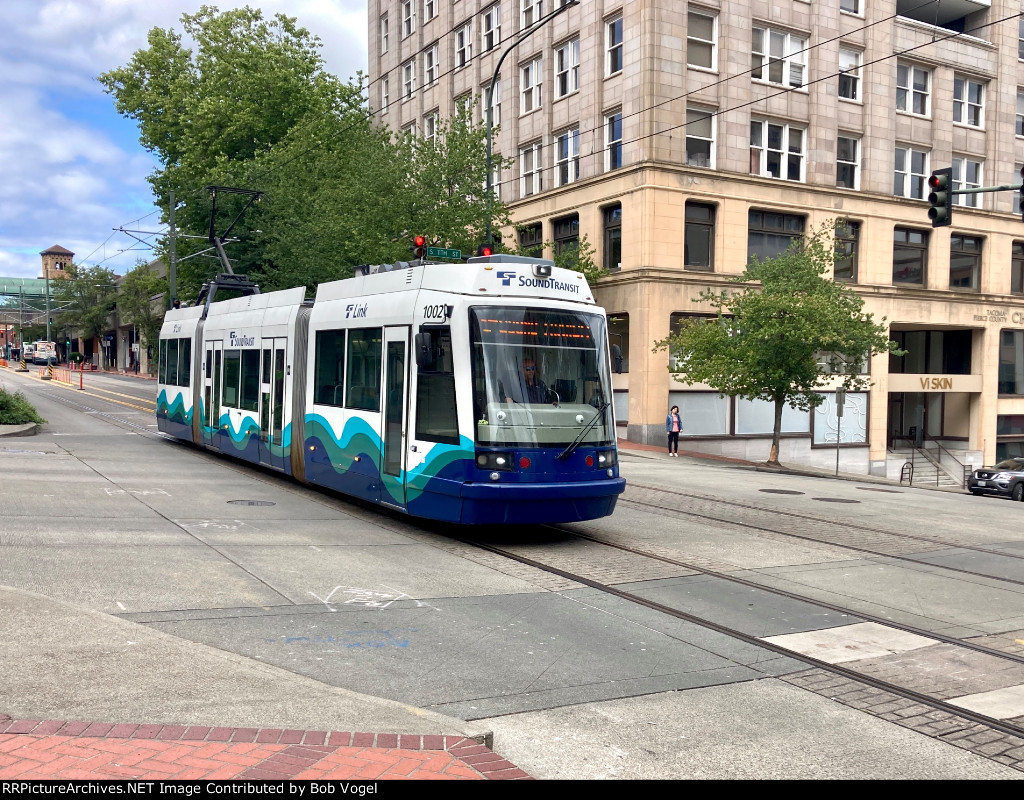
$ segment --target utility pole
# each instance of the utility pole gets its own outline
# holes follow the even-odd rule
[[[486,95],[486,200],[487,206],[486,245],[493,248],[492,229],[492,206],[493,202],[492,179],[492,111],[494,87],[498,77],[502,63],[508,54],[521,42],[557,16],[570,8],[579,4],[580,0],[570,0],[566,3],[538,20],[520,33],[504,51],[498,60]]]
[[[172,309],[176,296],[176,273],[177,263],[176,244],[175,209],[175,195],[173,189],[169,193],[169,262],[168,266],[169,294],[167,307]]]

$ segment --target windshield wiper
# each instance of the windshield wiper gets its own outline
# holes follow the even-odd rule
[[[556,458],[558,460],[563,460],[569,456],[579,445],[585,437],[588,432],[592,429],[598,420],[602,418],[604,413],[610,405],[611,401],[606,401],[597,411],[593,418],[590,421],[581,431],[573,442],[568,445]]]

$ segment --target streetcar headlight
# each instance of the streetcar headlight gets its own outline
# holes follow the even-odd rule
[[[607,451],[602,451],[597,454],[597,463],[600,468],[611,467],[615,466],[617,462],[617,454],[615,450],[611,450]]]
[[[476,464],[481,469],[489,469],[507,471],[512,471],[514,468],[514,461],[512,453],[508,452],[478,452],[476,455]]]

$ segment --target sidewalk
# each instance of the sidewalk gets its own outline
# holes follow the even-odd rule
[[[26,720],[12,720],[0,714],[0,780],[93,780],[116,779],[179,780],[378,780],[397,779],[430,780],[529,779],[528,775],[475,740],[454,736],[435,736],[167,725],[146,725]]]
[[[490,750],[491,733],[472,723],[393,701],[349,691],[282,669],[39,594],[0,586],[0,639],[5,642],[4,677],[0,684],[0,779],[149,779],[153,780],[258,779],[376,780],[381,779],[529,779],[529,775]]]

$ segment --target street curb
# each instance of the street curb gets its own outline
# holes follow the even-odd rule
[[[23,437],[37,435],[40,425],[36,423],[28,423],[20,425],[0,425],[0,437]]]

